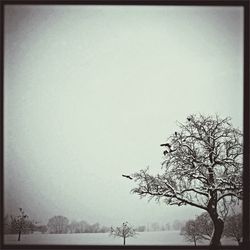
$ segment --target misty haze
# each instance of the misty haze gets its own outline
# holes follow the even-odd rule
[[[5,9],[4,56],[4,231],[6,244],[120,245],[197,245],[240,244],[242,239],[242,220],[241,216],[242,196],[243,68],[243,7],[126,6],[56,5],[6,5]]]

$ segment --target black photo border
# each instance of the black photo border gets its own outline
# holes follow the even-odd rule
[[[1,213],[0,218],[1,222],[0,231],[0,249],[84,249],[123,249],[125,246],[109,245],[27,245],[10,245],[4,244],[4,236],[3,232],[4,216],[4,110],[4,28],[4,7],[7,5],[61,5],[130,5],[167,6],[240,6],[244,8],[244,73],[243,114],[243,141],[244,145],[243,152],[243,192],[244,196],[243,201],[243,243],[239,246],[221,246],[216,249],[225,249],[229,250],[238,249],[250,250],[250,232],[249,228],[250,220],[250,173],[249,169],[250,165],[250,131],[250,107],[249,68],[249,21],[249,0],[91,0],[19,0],[0,0],[0,24],[1,50],[0,55],[1,61],[0,65],[1,73],[0,97],[1,127],[0,135],[1,143],[1,150],[0,154],[1,158],[0,175],[0,187],[1,191],[0,198],[0,209]],[[195,246],[172,245],[157,246],[141,245],[135,246],[131,245],[127,245],[126,248],[130,249],[160,249],[177,249],[181,250],[188,249],[212,249],[208,246]]]

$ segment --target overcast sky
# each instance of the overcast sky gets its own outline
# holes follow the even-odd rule
[[[124,7],[106,6],[31,6],[27,5],[19,6],[12,5],[5,8],[4,82],[5,140],[4,169],[5,213],[16,213],[18,207],[22,207],[30,216],[44,223],[53,215],[64,215],[70,219],[85,220],[91,223],[99,222],[108,226],[128,221],[135,225],[153,222],[171,222],[175,219],[188,219],[203,211],[189,207],[172,207],[148,201],[130,193],[135,184],[120,175],[133,173],[147,166],[154,172],[160,171],[160,167],[163,160],[162,150],[159,145],[176,130],[176,121],[184,121],[189,114],[196,113],[231,116],[234,126],[242,129],[243,109],[243,9],[239,7],[166,7],[128,6]]]

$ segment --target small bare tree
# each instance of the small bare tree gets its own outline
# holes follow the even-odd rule
[[[211,238],[213,234],[213,223],[211,219],[209,214],[206,212],[205,212],[200,215],[196,217],[195,221],[196,225],[199,230],[200,235],[202,239],[207,240],[211,240]]]
[[[225,221],[225,225],[223,234],[227,237],[230,237],[238,242],[239,246],[240,245],[242,238],[243,234],[242,230],[243,230],[242,218],[242,214],[234,214],[232,215],[227,217]]]
[[[242,178],[243,163],[242,159],[243,151],[242,133],[239,129],[233,128],[229,118],[222,119],[217,116],[190,115],[185,123],[179,123],[179,129],[173,135],[168,138],[166,143],[160,145],[165,148],[164,153],[165,159],[162,164],[162,172],[156,176],[149,174],[148,168],[132,175],[133,179],[139,184],[131,191],[141,197],[155,198],[158,202],[161,198],[167,205],[188,205],[199,208],[207,212],[212,220],[214,229],[210,244],[212,246],[218,246],[222,235],[224,224],[224,218],[229,206],[242,198],[243,191]]]
[[[11,216],[11,227],[13,231],[18,233],[18,241],[22,240],[21,239],[21,234],[26,228],[27,230],[28,220],[28,215],[26,215],[22,208],[19,208],[20,214],[16,216]]]
[[[137,234],[134,228],[130,225],[128,225],[128,222],[126,222],[121,225],[123,226],[117,227],[115,228],[111,227],[110,235],[115,237],[119,237],[123,238],[123,245],[127,244],[126,243],[126,238],[133,237]]]
[[[180,234],[184,236],[187,241],[194,242],[194,245],[197,246],[197,242],[203,239],[199,231],[199,229],[195,220],[190,220],[186,222],[185,226],[181,229],[181,233]]]
[[[195,220],[189,220],[186,224],[181,230],[181,235],[183,235],[186,239],[188,241],[194,242],[195,246],[196,246],[198,241],[207,240],[211,240],[211,238],[213,231],[213,223],[208,213],[206,212],[203,213],[195,218]]]

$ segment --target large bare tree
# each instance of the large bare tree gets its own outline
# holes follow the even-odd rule
[[[157,201],[162,200],[169,205],[188,205],[202,209],[208,212],[213,222],[214,231],[209,245],[215,246],[220,245],[220,239],[223,231],[224,223],[223,219],[228,210],[230,204],[242,199],[243,187],[242,183],[243,157],[242,132],[232,126],[231,121],[229,117],[223,119],[217,116],[190,115],[185,123],[178,123],[178,130],[171,135],[164,144],[160,145],[164,147],[164,159],[162,166],[161,173],[157,175],[151,175],[148,168],[131,175],[138,185],[131,191],[143,197],[156,198]]]

